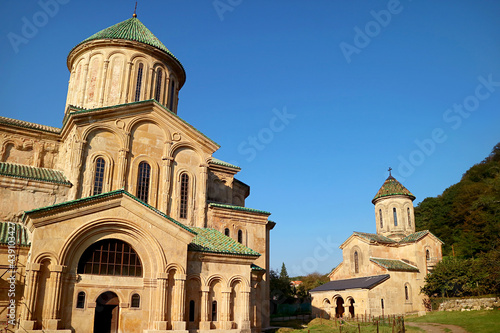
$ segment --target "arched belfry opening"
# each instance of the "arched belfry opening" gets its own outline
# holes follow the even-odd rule
[[[95,313],[94,320],[94,333],[118,333],[119,313],[119,300],[117,295],[114,292],[108,291],[103,293],[97,298],[96,303]]]

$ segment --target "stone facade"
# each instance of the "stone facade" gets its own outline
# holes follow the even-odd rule
[[[0,217],[4,228],[13,225],[27,235],[25,242],[16,241],[16,329],[21,332],[188,332],[258,332],[269,324],[269,247],[270,231],[276,224],[268,220],[269,212],[244,207],[250,187],[234,177],[241,169],[211,156],[220,146],[177,116],[178,93],[185,81],[185,73],[181,64],[135,16],[94,35],[73,48],[66,61],[71,74],[62,129],[0,117]],[[2,264],[9,259],[9,239],[7,235],[0,243],[0,257]],[[1,289],[0,312],[6,314],[9,296]]]
[[[390,175],[372,201],[375,206],[376,234],[354,232],[340,247],[343,252],[343,260],[329,275],[331,282],[311,291],[313,312],[327,316],[384,315],[415,313],[425,311],[424,295],[419,292],[424,283],[424,279],[436,263],[442,259],[441,241],[428,231],[415,232],[413,205],[414,196]],[[377,283],[369,283],[372,279]]]

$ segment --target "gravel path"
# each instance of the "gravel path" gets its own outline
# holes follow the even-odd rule
[[[428,333],[440,333],[449,332],[444,329],[446,328],[450,330],[452,331],[450,332],[456,333],[469,333],[469,332],[462,328],[454,325],[447,325],[435,323],[423,323],[409,322],[405,322],[406,327],[407,326],[411,326],[420,328],[424,330]]]

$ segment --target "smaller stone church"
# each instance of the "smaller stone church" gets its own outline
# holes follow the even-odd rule
[[[442,241],[427,230],[415,232],[415,225],[413,201],[416,197],[390,174],[371,202],[375,205],[376,233],[355,232],[339,246],[343,252],[343,261],[329,273],[330,282],[311,290],[313,313],[327,317],[340,317],[362,315],[372,315],[372,316],[415,313],[425,311],[424,302],[424,295],[419,293],[425,277],[432,269],[435,264],[442,259]]]

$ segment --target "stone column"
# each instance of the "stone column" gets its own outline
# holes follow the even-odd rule
[[[168,273],[159,273],[157,280],[157,295],[158,299],[157,308],[154,325],[155,330],[167,330],[166,310],[168,283]]]
[[[23,311],[22,319],[20,325],[23,329],[28,330],[33,330],[35,325],[34,315],[38,288],[38,281],[40,268],[40,264],[31,263],[29,267],[27,274],[27,284],[25,292],[25,301],[26,307]]]
[[[127,174],[126,176],[127,159],[129,150],[125,148],[123,148],[119,150],[118,164],[118,180],[117,189],[125,189],[126,179]]]
[[[126,79],[125,93],[121,100],[122,103],[129,103],[129,93],[131,82],[131,75],[132,71],[133,63],[129,61],[128,63],[128,67]]]
[[[174,310],[173,321],[172,326],[173,330],[186,330],[186,321],[184,320],[185,302],[185,287],[186,275],[177,273],[174,277],[175,282],[174,289],[174,298],[175,302],[173,304],[175,311]]]
[[[230,320],[230,313],[231,309],[230,306],[230,302],[231,288],[227,287],[221,289],[222,295],[222,308],[220,322],[221,320],[221,329],[223,329],[228,330],[232,328],[232,323]]]
[[[81,95],[80,98],[79,105],[76,106],[83,107],[84,105],[86,89],[87,84],[89,80],[88,79],[88,73],[90,61],[90,58],[86,64],[84,64],[84,69],[83,78],[81,84],[84,85],[80,87],[79,86]]]
[[[100,107],[103,106],[104,102],[105,93],[106,83],[107,73],[109,64],[109,60],[105,60],[104,62],[103,71],[100,90],[100,97],[98,106]]]
[[[169,208],[169,204],[171,181],[171,168],[173,161],[173,157],[169,157],[166,153],[162,158],[162,162],[160,174],[163,176],[163,180],[160,180],[162,185],[161,186],[160,192],[162,196],[159,202],[159,209],[169,215],[170,215]],[[171,141],[165,142],[165,146],[171,146]]]
[[[72,173],[71,181],[75,186],[72,187],[70,191],[69,200],[75,200],[78,192],[81,188],[83,184],[78,185],[82,168],[83,160],[83,153],[86,142],[85,140],[76,140],[73,145],[73,160],[71,164],[73,168]]]
[[[49,288],[46,292],[50,293],[49,303],[47,308],[44,314],[43,323],[44,328],[48,330],[57,330],[59,321],[59,307],[61,291],[61,278],[64,266],[60,265],[49,265],[50,274],[49,283]]]
[[[250,329],[250,294],[251,290],[250,287],[243,287],[240,293],[242,301],[242,306],[240,307],[240,311],[242,311],[241,316],[241,329]]]
[[[207,203],[207,189],[208,183],[207,185],[208,173],[208,164],[201,164],[200,166],[198,186],[199,190],[198,191],[198,197],[196,201],[194,201],[198,203],[196,209],[195,226],[203,228],[206,227],[205,222],[205,209],[206,205],[201,203]]]
[[[201,289],[201,297],[200,318],[200,330],[209,330],[210,328],[210,318],[209,313],[210,315],[211,308],[209,300],[209,293],[210,289],[209,286],[202,286]]]

